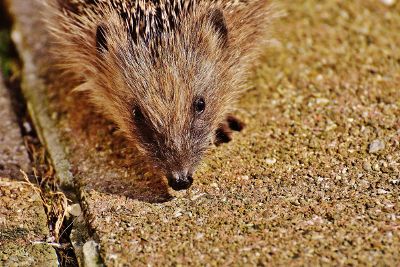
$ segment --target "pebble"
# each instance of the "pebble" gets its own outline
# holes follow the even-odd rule
[[[193,195],[191,198],[191,200],[194,201],[201,197],[205,195],[205,193],[199,193],[201,194]]]
[[[195,238],[196,240],[200,240],[203,239],[204,235],[204,234],[199,232],[199,233],[196,234]]]
[[[371,154],[376,153],[384,149],[385,148],[385,144],[382,140],[378,139],[377,139],[373,141],[372,141],[369,146],[369,153]]]
[[[316,104],[321,105],[325,105],[329,103],[330,101],[329,99],[323,98],[318,98],[315,100]]]
[[[382,3],[388,6],[393,6],[396,2],[396,0],[381,0]]]
[[[278,161],[274,158],[269,158],[265,159],[266,164],[268,165],[272,165],[276,163]]]
[[[378,163],[376,163],[372,166],[372,170],[376,171],[380,171],[380,167]]]
[[[382,189],[378,189],[377,192],[379,194],[385,194],[390,193],[386,190]]]
[[[30,123],[26,122],[23,123],[24,130],[28,133],[32,132],[32,128]]]
[[[216,188],[218,188],[218,184],[216,183],[211,183],[210,186]]]
[[[72,204],[74,205],[69,205],[67,208],[67,212],[71,215],[76,217],[80,215],[82,211],[80,205],[78,204]]]
[[[183,215],[182,210],[178,209],[177,212],[176,210],[173,216],[175,218],[177,218]]]
[[[293,197],[289,199],[289,201],[292,205],[299,206],[300,204],[299,199],[297,197]]]
[[[90,267],[98,266],[99,254],[98,255],[99,244],[92,240],[88,241],[83,245],[82,250],[84,262],[84,264],[82,265]]]
[[[247,175],[243,175],[245,176],[241,176],[240,179],[245,180],[249,180],[250,177]]]
[[[365,161],[363,164],[363,169],[366,171],[371,171],[372,169],[371,163],[369,161]]]

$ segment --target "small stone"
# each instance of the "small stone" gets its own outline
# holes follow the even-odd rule
[[[194,201],[201,197],[205,195],[205,193],[200,193],[196,195],[194,195],[191,197],[191,201]]]
[[[28,133],[32,132],[32,128],[30,124],[31,123],[25,122],[23,124],[24,130]]]
[[[329,103],[330,101],[329,99],[323,98],[318,98],[315,100],[316,104],[321,105],[325,105]]]
[[[81,213],[82,211],[80,205],[78,204],[72,204],[74,205],[69,205],[67,208],[67,210],[68,214],[73,215],[71,216],[78,217]]]
[[[84,266],[92,267],[97,266],[98,266],[99,258],[99,254],[98,252],[99,246],[95,241],[91,240],[89,241],[87,241],[83,246],[83,252]]]
[[[384,173],[388,173],[392,170],[391,169],[386,162],[383,162],[382,164],[381,171]]]
[[[372,170],[376,171],[380,171],[380,167],[378,163],[374,163],[376,164],[372,165]]]
[[[369,161],[365,161],[363,164],[363,169],[366,171],[371,171],[372,169],[371,163]]]
[[[271,165],[275,164],[277,160],[274,158],[269,158],[265,159],[265,161],[267,165]]]
[[[34,202],[42,200],[41,199],[40,195],[36,193],[35,194],[34,193],[28,201],[30,202]]]
[[[296,197],[292,197],[294,198],[290,198],[289,201],[292,205],[299,206],[300,204],[299,199]]]
[[[396,0],[381,0],[382,3],[388,6],[393,6],[396,2]]]
[[[56,120],[58,119],[58,113],[57,112],[53,112],[51,115],[51,119]]]
[[[317,184],[322,184],[320,183],[324,182],[325,178],[320,176],[319,175],[316,179]]]
[[[386,190],[382,189],[378,189],[377,192],[379,194],[385,194],[390,193]]]
[[[199,233],[196,234],[195,238],[196,240],[200,240],[203,239],[204,235],[204,234],[199,232]]]
[[[174,215],[172,216],[176,218],[177,218],[183,215],[182,210],[178,209],[179,210],[175,211]]]
[[[369,182],[366,180],[361,180],[360,182],[360,186],[363,188],[368,188],[369,186]]]
[[[214,182],[215,183],[211,183],[210,186],[216,188],[218,188],[218,184]]]
[[[373,141],[372,141],[370,145],[369,146],[369,153],[371,154],[376,153],[384,149],[385,148],[385,144],[382,140],[378,139],[377,139]]]
[[[333,123],[335,122],[329,121],[325,129],[326,131],[330,131],[335,129],[337,128],[337,124]]]

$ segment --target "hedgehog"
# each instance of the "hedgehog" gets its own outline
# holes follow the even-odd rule
[[[232,132],[242,130],[244,124],[233,115],[238,98],[246,89],[252,66],[268,40],[269,27],[273,18],[270,0],[46,0],[45,5],[45,16],[47,25],[55,38],[56,56],[62,68],[78,81],[75,91],[83,92],[98,111],[114,123],[130,143],[159,170],[167,177],[169,186],[176,190],[188,189],[192,184],[194,172],[208,148],[212,145],[230,141]]]

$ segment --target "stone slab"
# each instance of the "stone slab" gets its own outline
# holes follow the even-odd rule
[[[45,242],[49,234],[47,219],[41,199],[39,195],[35,193],[31,186],[25,183],[11,180],[0,176],[0,266],[58,266],[58,261],[56,253],[53,247]]]
[[[30,186],[23,182],[16,180],[22,180],[23,176],[20,170],[30,172],[30,163],[26,149],[23,142],[19,126],[11,104],[10,96],[4,84],[0,74],[0,116],[1,120],[0,135],[0,266],[58,266],[58,260],[54,248],[47,244],[44,244],[49,234],[47,219],[40,197]]]
[[[400,189],[399,184],[400,144],[400,90],[399,51],[395,44],[400,42],[396,29],[400,22],[398,5],[387,7],[379,1],[343,1],[339,4],[314,0],[303,2],[281,1],[287,16],[275,23],[281,41],[273,40],[271,49],[262,57],[260,66],[255,70],[254,87],[241,99],[239,115],[249,126],[231,143],[212,149],[196,175],[193,187],[186,192],[176,193],[169,190],[161,177],[154,176],[122,139],[114,133],[114,127],[95,113],[83,96],[67,93],[72,87],[51,68],[46,39],[34,1],[9,0],[16,24],[14,36],[23,61],[35,66],[29,74],[33,83],[39,76],[46,87],[36,92],[31,82],[25,84],[28,101],[34,98],[32,111],[40,124],[44,115],[54,118],[53,125],[41,124],[45,131],[55,131],[61,138],[55,150],[63,152],[80,195],[88,224],[99,246],[101,259],[107,266],[188,265],[192,266],[319,265],[397,265],[400,261]],[[368,153],[370,144],[377,139],[385,143],[384,149],[372,154]],[[38,105],[48,113],[35,113]],[[47,142],[51,155],[54,142]],[[66,170],[55,167],[59,174]]]
[[[29,171],[30,164],[27,152],[22,139],[20,128],[13,110],[9,94],[3,82],[1,75],[0,76],[0,120],[1,124],[0,129],[0,176],[4,176],[21,179],[22,177],[20,170]]]

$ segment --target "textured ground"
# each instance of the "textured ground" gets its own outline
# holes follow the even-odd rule
[[[20,24],[14,36],[25,59],[33,60],[38,68],[34,74],[45,79],[48,89],[40,93],[41,99],[49,99],[49,113],[56,125],[78,186],[88,222],[100,247],[100,255],[107,265],[197,265],[311,265],[318,264],[341,265],[398,265],[400,260],[400,51],[397,47],[400,42],[400,3],[388,6],[377,0],[295,1],[278,1],[287,15],[275,23],[276,38],[263,56],[260,66],[255,69],[254,86],[241,100],[238,114],[248,125],[242,134],[236,134],[233,142],[213,149],[197,173],[193,187],[186,192],[178,194],[169,190],[162,179],[149,172],[132,150],[127,149],[124,141],[113,133],[113,126],[94,113],[82,96],[67,94],[69,87],[49,66],[47,50],[33,3],[20,0],[10,1],[16,19]],[[25,92],[34,89],[25,83]],[[53,146],[49,143],[50,155]]]
[[[49,245],[43,244],[49,236],[49,232],[46,214],[39,195],[38,196],[30,185],[15,180],[23,178],[20,169],[28,171],[30,165],[28,156],[21,137],[20,129],[16,121],[16,117],[13,112],[9,95],[1,79],[0,74],[0,116],[1,120],[0,135],[0,266],[57,266],[57,256],[54,249]]]
[[[22,169],[29,172],[29,159],[21,137],[20,129],[17,123],[17,119],[13,111],[8,92],[5,87],[2,80],[1,73],[0,74],[0,116],[1,120],[0,135],[0,176],[16,178],[21,178],[21,174],[19,170]]]
[[[49,231],[47,223],[47,219],[40,197],[29,185],[7,179],[0,175],[0,256],[0,266],[58,266],[57,256],[52,246],[45,243],[49,235]]]

